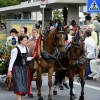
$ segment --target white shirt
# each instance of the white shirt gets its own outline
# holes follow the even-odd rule
[[[99,31],[100,27],[99,23],[96,19],[95,21],[94,19],[93,24],[95,26],[94,30],[97,31]]]
[[[72,37],[69,33],[68,36],[68,42],[72,42],[72,39],[73,35]]]
[[[11,56],[9,64],[8,71],[12,71],[13,66],[15,61],[17,57],[18,52],[17,48],[14,48],[11,52]],[[24,46],[18,45],[19,48],[21,53],[26,53],[27,51],[26,52],[26,47]],[[27,61],[32,60],[32,57],[27,57]],[[27,49],[28,49],[28,48],[27,47]]]
[[[95,58],[95,51],[96,45],[94,39],[90,36],[91,37],[87,37],[84,42],[85,44],[87,54],[86,57],[89,58]]]

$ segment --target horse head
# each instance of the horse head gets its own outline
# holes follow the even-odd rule
[[[57,27],[55,30],[54,34],[53,35],[53,44],[56,48],[57,46],[57,49],[63,52],[65,52],[66,51],[65,46],[65,39],[66,41],[68,37],[67,36],[67,35],[62,27]]]
[[[82,57],[84,53],[83,51],[85,50],[80,46],[82,45],[77,44],[74,42],[72,42],[71,45],[68,50],[67,53],[69,61],[69,64],[72,65],[77,65],[80,60],[81,62]]]

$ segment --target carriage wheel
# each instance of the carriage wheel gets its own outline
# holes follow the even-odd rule
[[[6,88],[9,92],[11,90],[12,86],[12,78],[6,78]]]

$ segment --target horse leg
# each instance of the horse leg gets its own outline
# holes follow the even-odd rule
[[[56,95],[57,95],[57,89],[56,91],[57,87],[55,84],[54,87],[53,94]]]
[[[48,100],[52,100],[52,97],[51,99],[52,95],[52,81],[53,69],[54,71],[53,67],[51,67],[48,72],[48,83],[49,89]]]
[[[81,95],[79,100],[84,100],[84,89],[85,81],[83,76],[80,81],[81,85]]]
[[[41,95],[41,91],[42,79],[42,71],[41,67],[38,67],[37,70],[37,83],[38,93],[39,99],[37,100],[43,100],[42,96]]]
[[[73,77],[70,77],[69,80],[70,92],[70,99],[73,100],[75,97],[76,99],[76,96],[73,84],[73,79],[74,81]]]
[[[59,75],[59,72],[57,70],[55,73],[55,78],[54,87],[53,94],[56,95],[57,95],[57,83]]]

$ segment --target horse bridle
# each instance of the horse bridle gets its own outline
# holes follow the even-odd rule
[[[66,45],[58,45],[55,41],[56,38],[57,40],[56,34],[58,34],[59,33],[60,35],[59,41],[60,40],[63,38],[63,35],[61,35],[66,33],[62,30],[59,31],[58,32],[58,33],[56,31],[53,35],[53,44],[51,44],[55,47],[64,47]]]
[[[68,61],[72,60],[75,64],[70,64],[69,62],[69,65],[73,66],[78,65],[78,64],[80,60],[83,56],[83,54],[81,54],[78,58],[74,59],[69,55],[68,59],[70,60]],[[81,46],[80,45],[76,46],[77,45],[71,45],[70,49],[74,47],[75,48],[82,50],[83,50]]]

